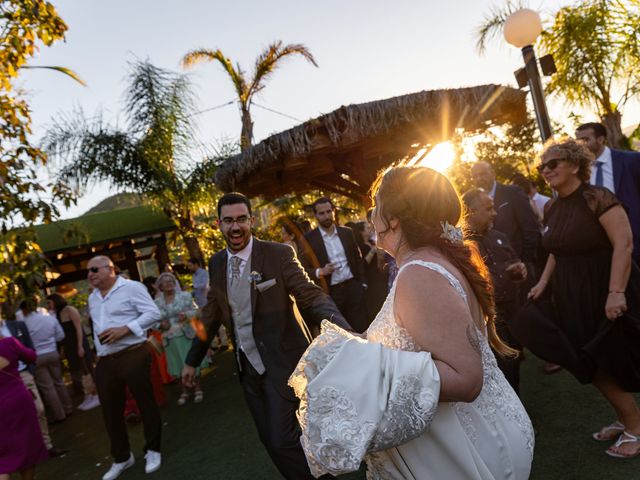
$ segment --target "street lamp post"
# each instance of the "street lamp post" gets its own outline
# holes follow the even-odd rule
[[[542,25],[538,13],[529,9],[520,9],[509,16],[506,20],[504,26],[504,37],[509,44],[521,49],[525,65],[526,78],[530,89],[536,117],[543,143],[553,135],[546,105],[539,71],[533,45],[542,31]]]

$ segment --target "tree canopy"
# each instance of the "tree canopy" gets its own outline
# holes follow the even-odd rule
[[[609,133],[611,146],[629,148],[629,143],[622,133],[621,122],[622,111],[626,103],[640,92],[640,0],[582,0],[574,4],[561,8],[549,19],[544,20],[544,29],[537,46],[540,54],[552,54],[558,71],[552,75],[546,91],[562,97],[570,104],[592,109],[598,114]],[[486,47],[489,40],[501,32],[506,18],[517,9],[525,7],[528,2],[520,0],[492,8],[478,29],[478,48],[481,53]]]
[[[202,259],[203,255],[198,239],[196,215],[209,215],[215,190],[210,181],[219,161],[218,157],[198,162],[193,160],[193,129],[191,118],[194,112],[194,98],[191,84],[186,76],[159,68],[146,61],[134,61],[131,66],[124,98],[124,110],[127,120],[126,128],[122,128],[108,124],[99,115],[97,120],[88,120],[82,111],[56,120],[45,136],[44,144],[48,153],[62,163],[58,179],[63,183],[70,183],[82,189],[96,181],[104,181],[122,190],[140,195],[147,201],[163,211],[176,225],[190,256]]]
[[[41,45],[50,46],[55,42],[64,38],[67,26],[51,3],[40,0],[5,0],[0,5],[0,107],[0,300],[10,311],[20,295],[28,295],[37,290],[43,281],[47,263],[34,240],[33,234],[27,227],[37,222],[49,222],[59,214],[56,205],[70,206],[74,199],[73,193],[64,183],[44,183],[39,176],[40,169],[46,165],[47,158],[44,152],[33,144],[31,138],[31,110],[22,93],[14,88],[15,81]],[[68,74],[73,73],[61,67],[51,67]]]

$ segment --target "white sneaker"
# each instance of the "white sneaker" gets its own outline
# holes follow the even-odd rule
[[[114,480],[119,477],[122,472],[127,469],[131,467],[135,464],[135,458],[131,452],[129,459],[124,462],[118,463],[113,463],[110,469],[103,475],[102,480]]]
[[[155,472],[160,468],[161,464],[161,453],[156,451],[148,450],[145,456],[146,463],[145,468],[145,473],[149,474]]]
[[[101,405],[98,395],[88,395],[89,398],[83,402],[84,406],[83,410],[87,411],[97,407]]]
[[[86,406],[90,399],[91,395],[85,395],[83,400],[76,408],[83,411],[85,410],[85,406]]]

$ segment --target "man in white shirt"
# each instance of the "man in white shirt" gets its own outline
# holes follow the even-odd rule
[[[367,286],[363,261],[352,230],[348,228],[336,226],[334,216],[335,208],[330,198],[322,197],[313,202],[314,214],[319,226],[306,234],[305,238],[310,248],[303,248],[300,257],[305,269],[311,278],[329,293],[339,309],[356,332],[364,332],[368,326],[364,293]]]
[[[50,315],[45,315],[36,311],[36,301],[33,297],[22,301],[20,305],[20,309],[24,316],[24,322],[27,327],[37,355],[36,367],[34,375],[36,384],[42,395],[45,404],[51,413],[53,423],[63,422],[67,415],[71,414],[73,410],[71,399],[63,380],[61,361],[56,344],[65,338],[65,334],[56,318]]]
[[[89,298],[90,317],[93,323],[94,337],[97,353],[99,359],[95,370],[96,384],[103,411],[103,418],[111,443],[111,453],[115,462],[102,478],[106,480],[113,480],[136,462],[130,448],[124,417],[125,391],[127,386],[136,400],[141,413],[145,437],[145,472],[150,473],[159,469],[161,464],[161,418],[159,409],[154,397],[150,375],[151,355],[146,343],[146,331],[160,319],[161,313],[143,284],[116,276],[113,263],[107,256],[96,256],[88,262],[88,281],[94,289]]]

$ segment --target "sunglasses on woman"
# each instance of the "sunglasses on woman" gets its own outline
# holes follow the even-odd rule
[[[540,164],[536,166],[536,170],[537,170],[539,174],[542,174],[545,168],[547,168],[551,171],[555,170],[559,164],[559,162],[563,160],[564,159],[559,159],[555,158]]]

